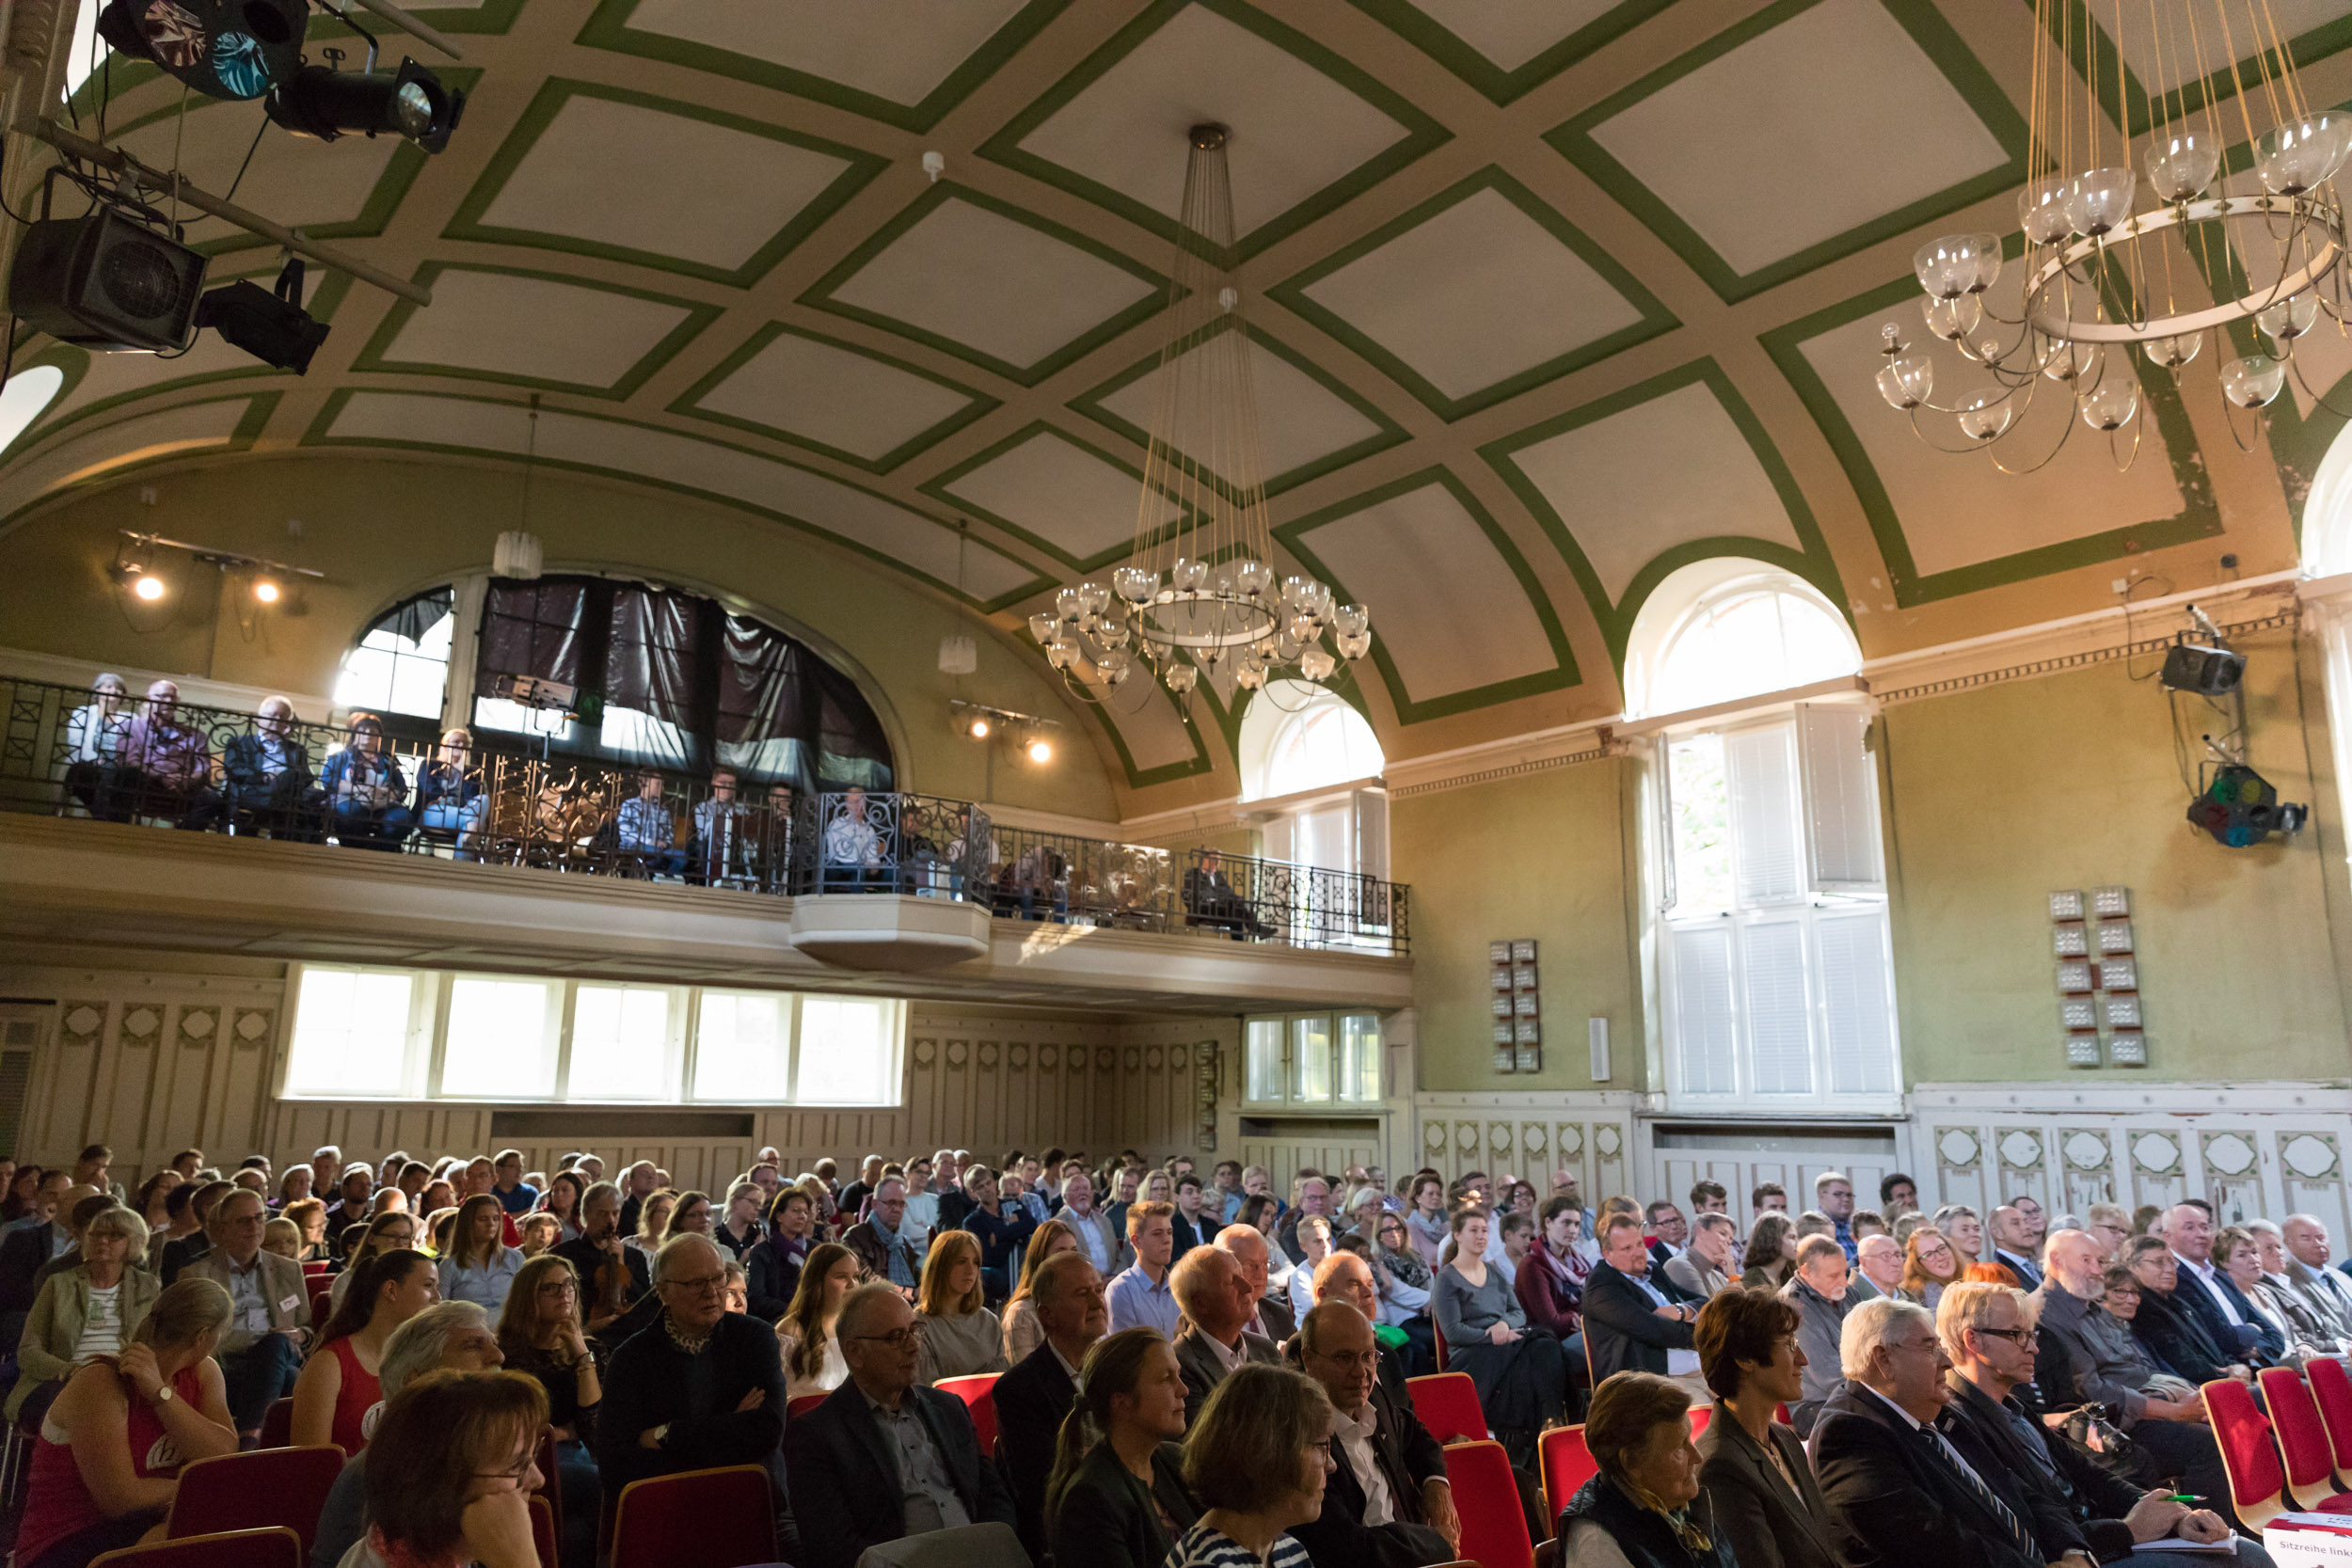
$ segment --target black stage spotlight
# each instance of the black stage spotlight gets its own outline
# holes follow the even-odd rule
[[[2306,805],[2280,802],[2275,788],[2252,768],[2238,763],[2222,765],[2187,810],[2185,818],[2226,847],[2242,847],[2257,844],[2274,832],[2290,834],[2299,831],[2308,816]]]
[[[2221,647],[2202,645],[2181,640],[2169,650],[2160,672],[2160,682],[2165,688],[2197,693],[2210,697],[2225,695],[2239,689],[2246,661],[2244,655]]]
[[[271,366],[305,374],[315,351],[328,335],[329,327],[310,316],[301,305],[303,264],[299,258],[290,259],[278,278],[274,293],[246,278],[203,294],[196,317],[197,326],[214,328],[223,339]]]
[[[430,153],[443,150],[464,110],[465,93],[446,87],[433,71],[405,57],[396,73],[338,71],[321,65],[306,65],[271,91],[264,105],[268,117],[292,133],[331,140],[342,135],[391,133],[408,138]]]
[[[24,323],[62,341],[103,352],[151,352],[184,349],[192,340],[207,258],[122,207],[103,201],[81,217],[51,219],[45,216],[27,226],[9,272],[9,307]]]
[[[298,67],[308,22],[307,0],[109,0],[99,15],[96,30],[114,50],[133,58],[145,59],[200,93],[228,100],[252,100],[291,76]]]

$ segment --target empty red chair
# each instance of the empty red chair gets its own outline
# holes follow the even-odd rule
[[[1462,1528],[1458,1549],[1462,1558],[1485,1568],[1534,1568],[1534,1553],[1513,1472],[1502,1446],[1490,1440],[1454,1445],[1446,1453],[1447,1476]]]
[[[772,1497],[769,1472],[757,1465],[736,1465],[688,1472],[630,1482],[620,1494],[612,1529],[612,1568],[736,1568],[777,1560]]]
[[[2224,1377],[2203,1385],[2205,1405],[2230,1483],[2233,1508],[2246,1527],[2258,1530],[2290,1505],[2282,1498],[2287,1477],[2272,1439],[2271,1423],[2256,1406],[2249,1389],[2237,1380]]]
[[[535,1494],[530,1499],[534,1547],[540,1568],[559,1568],[559,1540],[554,1513],[546,1496]]]
[[[294,1401],[289,1397],[275,1401],[265,1411],[259,1435],[259,1447],[264,1449],[285,1448],[291,1445],[291,1427]]]
[[[278,1526],[294,1530],[306,1559],[313,1544],[320,1511],[346,1459],[340,1448],[330,1445],[263,1449],[193,1461],[183,1467],[167,1519],[166,1537],[174,1540]]]
[[[2312,1397],[2329,1436],[2335,1466],[2340,1475],[2352,1477],[2352,1376],[2342,1360],[2331,1357],[2313,1357],[2306,1364],[2305,1374]]]
[[[1000,1373],[982,1373],[942,1379],[934,1386],[940,1391],[953,1394],[964,1402],[975,1423],[980,1452],[986,1454],[993,1453],[996,1434],[996,1421],[993,1404],[993,1388]]]
[[[2328,1436],[2318,1409],[2298,1372],[2289,1367],[2260,1370],[2257,1378],[2284,1465],[2286,1494],[2302,1510],[2317,1510],[2339,1494]]]
[[[324,1276],[329,1274],[331,1266],[326,1260],[310,1260],[301,1263],[302,1273],[307,1276]]]
[[[787,1402],[787,1420],[802,1416],[822,1402],[829,1396],[826,1392],[791,1397]]]
[[[169,1541],[108,1552],[93,1560],[91,1568],[304,1568],[305,1557],[300,1540],[291,1528],[275,1528],[239,1530]]]
[[[1441,1372],[1406,1380],[1416,1416],[1441,1444],[1450,1446],[1463,1442],[1486,1440],[1490,1432],[1472,1379],[1466,1373]]]
[[[1586,1446],[1582,1425],[1549,1429],[1539,1435],[1539,1466],[1547,1517],[1555,1527],[1561,1512],[1598,1469]]]
[[[1692,1436],[1694,1440],[1706,1431],[1711,1418],[1711,1404],[1694,1403],[1690,1410],[1689,1415]]]

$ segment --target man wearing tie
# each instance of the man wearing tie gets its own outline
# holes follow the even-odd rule
[[[2004,1205],[1994,1210],[1990,1216],[1989,1231],[1994,1244],[1994,1261],[2008,1268],[2021,1289],[2030,1293],[2041,1289],[2043,1275],[2035,1260],[2036,1249],[2028,1218],[2018,1207]]]
[[[2290,1216],[2281,1227],[2287,1258],[2283,1272],[2341,1340],[2352,1341],[2352,1282],[2342,1273],[2329,1267],[2330,1237],[2324,1223],[2314,1215],[2300,1213]]]

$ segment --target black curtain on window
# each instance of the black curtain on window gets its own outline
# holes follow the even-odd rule
[[[871,790],[890,790],[893,786],[890,751],[877,716],[848,676],[810,657],[814,682],[821,695],[817,771],[822,788],[844,788],[853,784]]]
[[[612,587],[605,672],[604,749],[612,753],[672,771],[704,771],[710,730],[700,654],[701,624],[708,602],[699,596],[629,585]]]
[[[482,627],[476,694],[490,697],[501,676],[527,675],[578,687],[582,684],[590,585],[577,579],[549,578],[532,581],[493,580],[489,588]]]

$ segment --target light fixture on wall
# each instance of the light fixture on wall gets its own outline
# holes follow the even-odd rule
[[[1253,689],[1280,675],[1320,684],[1370,651],[1369,613],[1359,604],[1337,604],[1331,587],[1304,575],[1279,578],[1265,494],[1251,344],[1241,311],[1242,294],[1217,260],[1230,257],[1235,235],[1226,126],[1205,122],[1190,128],[1178,242],[1174,245],[1156,406],[1147,436],[1141,490],[1130,556],[1103,580],[1091,578],[1058,590],[1052,611],[1030,616],[1029,628],[1071,689],[1093,701],[1142,673],[1145,687],[1153,673],[1180,698],[1228,659],[1238,686]],[[1179,521],[1168,526],[1163,513],[1172,500]]]
[[[1043,765],[1051,761],[1054,753],[1049,733],[1060,727],[1057,721],[954,698],[950,704],[951,718],[959,733],[970,739],[984,743],[1001,736],[1011,738],[1033,764]]]
[[[325,572],[135,531],[122,530],[115,562],[109,566],[109,575],[137,597],[150,603],[162,599],[169,590],[156,569],[159,552],[166,550],[186,551],[195,562],[218,567],[225,576],[247,578],[252,598],[265,607],[288,602],[296,578],[326,580]]]
[[[2260,409],[2277,397],[2290,373],[2316,400],[2294,350],[2325,313],[2343,332],[2352,302],[2345,263],[2346,218],[2333,180],[2352,150],[2352,118],[2308,98],[2282,32],[2266,6],[2242,10],[2228,0],[2118,0],[2115,38],[2100,39],[2072,0],[2037,0],[2025,187],[2016,200],[2024,239],[2022,300],[2014,320],[1986,303],[2004,268],[2004,243],[1994,232],[1949,234],[1919,248],[1914,259],[1929,332],[1990,378],[1945,404],[1933,404],[1935,362],[1906,345],[1897,324],[1883,327],[1878,389],[1930,444],[1950,452],[1994,447],[2018,430],[2037,393],[2065,400],[2069,414],[2050,449],[2015,467],[1992,455],[2006,473],[2033,472],[2061,451],[2075,420],[2106,435],[2119,469],[2128,467],[2139,446],[2137,351],[2149,366],[2181,378],[2212,336],[2221,414],[2239,441],[2233,411]],[[2252,145],[2251,182],[2224,169],[2224,149],[2239,125]],[[2227,329],[2249,319],[2269,348],[2234,357]],[[1920,410],[1949,417],[1962,444],[1948,447],[1920,427]],[[2141,83],[2130,83],[2122,43],[2130,31],[2147,47]],[[2112,55],[2078,73],[2071,37]],[[2214,83],[2228,80],[2237,99],[2226,124]],[[2117,106],[2130,106],[2120,135],[2108,120]],[[2144,113],[2145,131],[2130,131],[2130,113]],[[2255,135],[2256,105],[2271,128]],[[2154,200],[2134,213],[2141,188]]]

